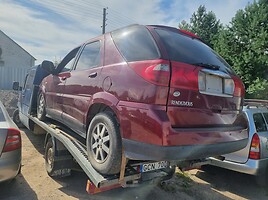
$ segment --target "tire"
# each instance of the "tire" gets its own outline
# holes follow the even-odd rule
[[[13,114],[12,118],[15,124],[20,128],[24,127],[24,126],[21,121],[19,117],[19,111],[17,108],[13,113]]]
[[[40,93],[38,97],[37,104],[37,118],[40,120],[45,120],[46,116],[46,108],[45,99],[43,93]]]
[[[50,138],[46,144],[45,151],[45,167],[47,172],[49,176],[56,178],[59,178],[69,176],[71,175],[71,169],[65,168],[56,168],[55,154],[55,150],[53,145],[52,138]]]
[[[87,145],[88,157],[90,162],[95,169],[102,174],[110,175],[119,173],[120,171],[122,159],[122,142],[118,124],[116,120],[113,116],[111,112],[103,112],[96,115],[92,120],[89,126],[87,133]]]

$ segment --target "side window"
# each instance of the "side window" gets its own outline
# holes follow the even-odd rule
[[[75,59],[75,57],[73,57],[64,67],[61,71],[62,72],[70,71],[72,69],[73,63]]]
[[[5,121],[5,118],[2,110],[0,106],[0,122],[3,121]]]
[[[100,64],[100,42],[98,41],[96,42],[90,43],[85,46],[82,52],[76,65],[76,70],[84,70],[99,66]]]
[[[151,35],[148,30],[144,27],[142,26],[137,26],[136,25],[128,27],[112,32],[112,37],[116,45],[121,53],[127,61],[134,61],[151,60],[156,59],[160,57],[157,46],[156,45]]]
[[[253,114],[254,123],[256,128],[257,132],[267,131],[267,128],[263,117],[261,113],[255,113],[257,114]]]
[[[55,70],[56,73],[59,73],[69,71],[71,70],[77,53],[81,47],[82,46],[78,46],[78,47],[69,52],[57,66]]]
[[[25,89],[27,80],[29,76],[29,74],[27,74],[24,80],[23,87],[23,89]]]

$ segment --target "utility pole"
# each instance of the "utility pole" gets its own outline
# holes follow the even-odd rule
[[[107,19],[106,18],[106,10],[109,8],[103,8],[103,19],[102,30],[102,34],[106,33],[105,32],[106,22]]]

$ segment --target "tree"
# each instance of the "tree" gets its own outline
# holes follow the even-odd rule
[[[263,91],[268,91],[268,85],[266,80],[268,76],[268,24],[267,26],[268,18],[268,0],[260,0],[247,5],[245,9],[237,11],[236,15],[232,20],[230,26],[220,31],[218,38],[214,43],[215,50],[225,58],[233,67],[236,72],[242,79],[247,89],[247,96],[262,98],[268,98],[268,95],[263,93]]]
[[[196,12],[195,11],[190,19],[190,24],[188,23],[184,20],[179,24],[179,29],[184,29],[196,34],[197,35],[207,44],[212,47],[214,46],[213,44],[215,39],[217,38],[217,35],[222,27],[220,20],[217,20],[216,15],[211,11],[207,12],[205,6],[201,5]]]

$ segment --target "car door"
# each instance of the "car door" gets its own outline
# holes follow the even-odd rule
[[[21,93],[19,98],[18,104],[20,112],[19,115],[21,121],[28,129],[29,127],[29,122],[28,117],[30,109],[31,98],[33,89],[33,81],[35,74],[35,68],[34,68],[30,70],[29,70],[25,78]]]
[[[89,108],[92,96],[94,94],[100,91],[99,80],[99,75],[101,71],[102,66],[101,55],[101,48],[102,42],[99,40],[85,44],[76,62],[74,70],[71,71],[70,76],[66,80],[64,89],[64,93],[62,97],[63,115],[63,119],[65,123],[68,123],[68,126],[74,130],[83,137],[87,136],[85,132],[87,112]]]
[[[74,62],[76,55],[80,48],[80,46],[68,53],[55,69],[55,73],[48,76],[44,84],[45,88],[46,104],[46,111],[48,115],[57,120],[62,121],[62,106],[63,102],[62,97],[65,85],[66,78],[67,79],[70,75],[70,71],[72,70]]]

